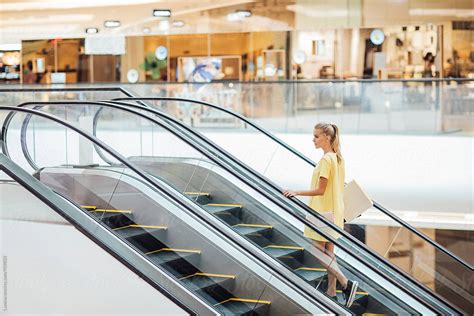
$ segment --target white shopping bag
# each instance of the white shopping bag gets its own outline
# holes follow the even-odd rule
[[[346,222],[350,222],[354,219],[360,216],[365,211],[373,206],[373,202],[354,179],[345,186],[344,193],[344,215]]]

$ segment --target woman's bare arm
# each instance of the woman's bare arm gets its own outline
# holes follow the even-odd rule
[[[317,188],[312,190],[298,191],[287,190],[283,191],[283,195],[286,197],[291,197],[299,195],[300,196],[313,196],[324,195],[327,185],[328,181],[329,180],[323,177],[319,177],[319,183]]]

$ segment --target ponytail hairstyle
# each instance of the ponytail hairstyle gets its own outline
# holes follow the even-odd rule
[[[338,163],[341,163],[342,159],[342,156],[340,148],[340,140],[339,131],[338,127],[334,124],[324,123],[317,123],[314,128],[317,129],[321,130],[325,135],[330,137],[330,140],[331,148],[334,152],[336,154]]]

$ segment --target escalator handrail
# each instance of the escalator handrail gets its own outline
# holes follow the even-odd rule
[[[114,86],[112,87],[97,87],[93,88],[89,87],[56,88],[52,87],[44,88],[33,88],[9,89],[11,88],[4,89],[0,89],[0,93],[7,92],[70,92],[86,92],[109,91],[118,91],[129,97],[133,97],[133,95],[127,90],[121,87]],[[11,119],[15,114],[12,112],[7,115],[0,131],[0,138],[2,138],[3,132],[7,130]],[[8,149],[5,145],[5,143],[2,143],[2,151],[9,157]],[[31,159],[27,161],[31,166],[32,161]],[[32,167],[35,165],[33,163]]]
[[[169,97],[153,97],[147,98],[134,97],[130,98],[116,98],[111,101],[161,101],[159,100],[168,101],[179,101],[199,104],[200,105],[208,106],[218,110],[222,111],[235,117],[256,129],[294,154],[314,167],[316,166],[316,163],[309,158],[263,128],[259,126],[243,116],[230,110],[222,108],[216,105],[202,101],[190,99]],[[444,253],[451,258],[472,271],[474,271],[474,267],[447,249],[418,230],[413,226],[394,214],[377,202],[372,200],[374,207],[401,225],[405,227],[413,233],[436,248],[439,251]],[[280,191],[282,189],[266,178],[262,177],[258,172],[253,172],[269,185]],[[303,203],[296,199],[298,204],[308,206]],[[216,144],[214,144],[218,149],[224,151]],[[235,161],[238,163],[241,161]]]
[[[75,203],[56,193],[50,188],[43,184],[11,160],[4,154],[0,152],[0,170],[12,178],[14,183],[18,183],[19,185],[27,190],[48,206],[96,244],[136,274],[151,286],[180,307],[187,312],[193,315],[199,315],[191,307],[187,305],[139,269],[130,262],[121,256],[102,240],[85,228],[76,220],[69,216],[67,210],[71,210],[71,212],[81,212],[80,207]],[[203,302],[193,294],[193,298],[197,300],[200,304],[210,312],[218,312]],[[190,292],[177,282],[174,283],[185,292]]]
[[[125,89],[121,87],[115,86],[110,87],[70,87],[66,88],[62,87],[61,88],[57,87],[53,87],[29,88],[0,88],[0,93],[9,92],[65,92],[69,91],[74,92],[86,92],[91,91],[89,92],[104,91],[117,91],[121,92],[127,96],[132,97],[134,96],[131,93]]]
[[[0,111],[5,110],[17,112],[26,112],[33,115],[37,115],[46,118],[75,131],[77,133],[86,138],[102,150],[106,151],[110,155],[122,164],[137,174],[153,187],[168,197],[181,207],[194,214],[198,213],[193,209],[187,203],[182,201],[180,197],[159,185],[159,183],[140,168],[121,155],[101,140],[77,127],[55,116],[40,111],[28,109],[23,107],[30,104],[22,104],[15,107],[5,106],[0,106]],[[270,267],[275,275],[283,275],[285,280],[293,279],[289,276],[290,272],[285,269],[277,269],[270,261],[259,254],[252,253],[247,247],[243,246],[237,241],[233,240],[232,236],[224,232],[216,227],[216,222],[211,222],[198,214],[201,220],[205,221],[207,224],[226,236],[244,249],[247,256],[252,256]],[[291,283],[307,295],[308,295],[321,307],[331,310],[341,307],[333,304],[332,300],[325,301],[309,292],[299,284]],[[29,102],[33,104],[76,104],[78,105],[83,104],[106,105],[99,102],[79,102],[74,103],[68,102]],[[146,119],[150,119],[148,116],[127,108],[116,105],[115,107],[142,117]],[[427,308],[436,311],[434,307],[420,298],[414,297],[419,301]],[[6,143],[6,133],[3,133],[3,142]],[[155,123],[161,126],[159,122],[155,121]],[[8,124],[5,129],[8,130]],[[330,305],[326,304],[330,301]]]
[[[164,126],[164,123],[159,122],[152,118],[137,111],[129,109],[129,107],[137,108],[142,111],[146,111],[159,116],[167,116],[156,110],[136,104],[130,104],[122,105],[111,102],[97,102],[91,101],[87,102],[79,101],[56,101],[54,102],[29,102],[18,105],[18,107],[22,107],[30,105],[52,105],[50,104],[63,105],[69,104],[72,105],[91,105],[111,107],[123,110],[137,115],[143,118],[153,122],[159,126],[163,127],[177,136],[182,140],[192,147],[196,149],[196,143],[189,140],[179,132],[168,126]],[[367,253],[377,260],[382,262],[389,267],[409,280],[421,289],[440,300],[443,300],[438,295],[412,277],[395,266],[379,255],[348,233],[328,221],[318,213],[309,208],[308,212],[321,219],[321,221],[325,221],[328,226],[335,226],[338,232],[357,245]],[[234,170],[224,167],[226,171],[232,174],[240,180],[247,184],[280,206],[283,210],[303,223],[321,234],[342,249],[349,253],[352,251],[339,243],[332,236],[319,229],[311,222],[304,217],[296,217],[291,211],[287,209],[288,206],[277,201],[274,201],[272,196],[265,193],[259,188],[250,183]],[[398,281],[393,278],[377,272],[377,274],[390,281],[391,283],[396,284],[401,288],[404,288]],[[213,158],[214,154],[206,149],[208,158],[222,167],[222,163],[220,163]],[[202,138],[203,136],[197,133],[182,123],[178,122],[183,127],[194,134],[198,134]],[[431,305],[427,302],[416,295],[416,299],[426,305]],[[300,202],[302,207],[306,209],[307,205],[298,200],[295,202]],[[167,118],[176,123],[175,119],[169,117]],[[450,308],[455,309],[452,305],[447,304]],[[197,151],[204,151],[202,148]]]

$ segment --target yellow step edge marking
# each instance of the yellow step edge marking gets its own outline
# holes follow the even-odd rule
[[[209,196],[210,194],[211,193],[203,192],[184,192],[184,194],[191,195]]]
[[[113,229],[114,230],[119,230],[127,228],[148,228],[165,229],[166,231],[167,227],[165,226],[159,226],[147,225],[131,224],[133,225],[129,225]]]
[[[88,209],[93,209],[93,210],[97,209],[97,206],[83,205],[81,205],[81,208]]]
[[[201,251],[199,250],[182,249],[172,248],[162,248],[157,250],[145,253],[147,255],[160,252],[163,251],[183,252],[190,253],[196,253],[201,254]]]
[[[250,303],[265,304],[270,305],[271,303],[270,301],[260,300],[251,299],[235,298],[231,298],[216,304],[213,306],[219,306],[217,305],[223,304],[230,301],[237,301]]]
[[[237,224],[235,225],[234,226],[234,227],[238,226],[247,227],[255,227],[268,228],[272,228],[274,227],[270,225],[254,224]]]
[[[299,268],[298,268],[294,271],[298,270],[302,270],[317,271],[327,271],[327,269],[321,268],[315,268],[305,267],[301,267]]]
[[[367,295],[369,294],[368,292],[356,291],[355,294],[363,295]],[[341,293],[342,293],[342,290],[336,290],[336,292]]]
[[[304,250],[304,248],[303,247],[291,246],[286,246],[274,245],[270,245],[263,248],[274,248],[291,249],[300,250]]]
[[[221,204],[212,203],[204,205],[207,206],[217,206],[232,207],[237,207],[241,208],[244,206],[237,204]]]
[[[98,212],[115,213],[120,213],[131,214],[132,212],[128,210],[116,210],[100,209],[95,209],[91,211]]]
[[[234,275],[216,274],[210,273],[206,273],[198,272],[193,274],[179,279],[180,280],[181,280],[195,276],[201,276],[214,277],[227,278],[234,279],[237,277]]]

